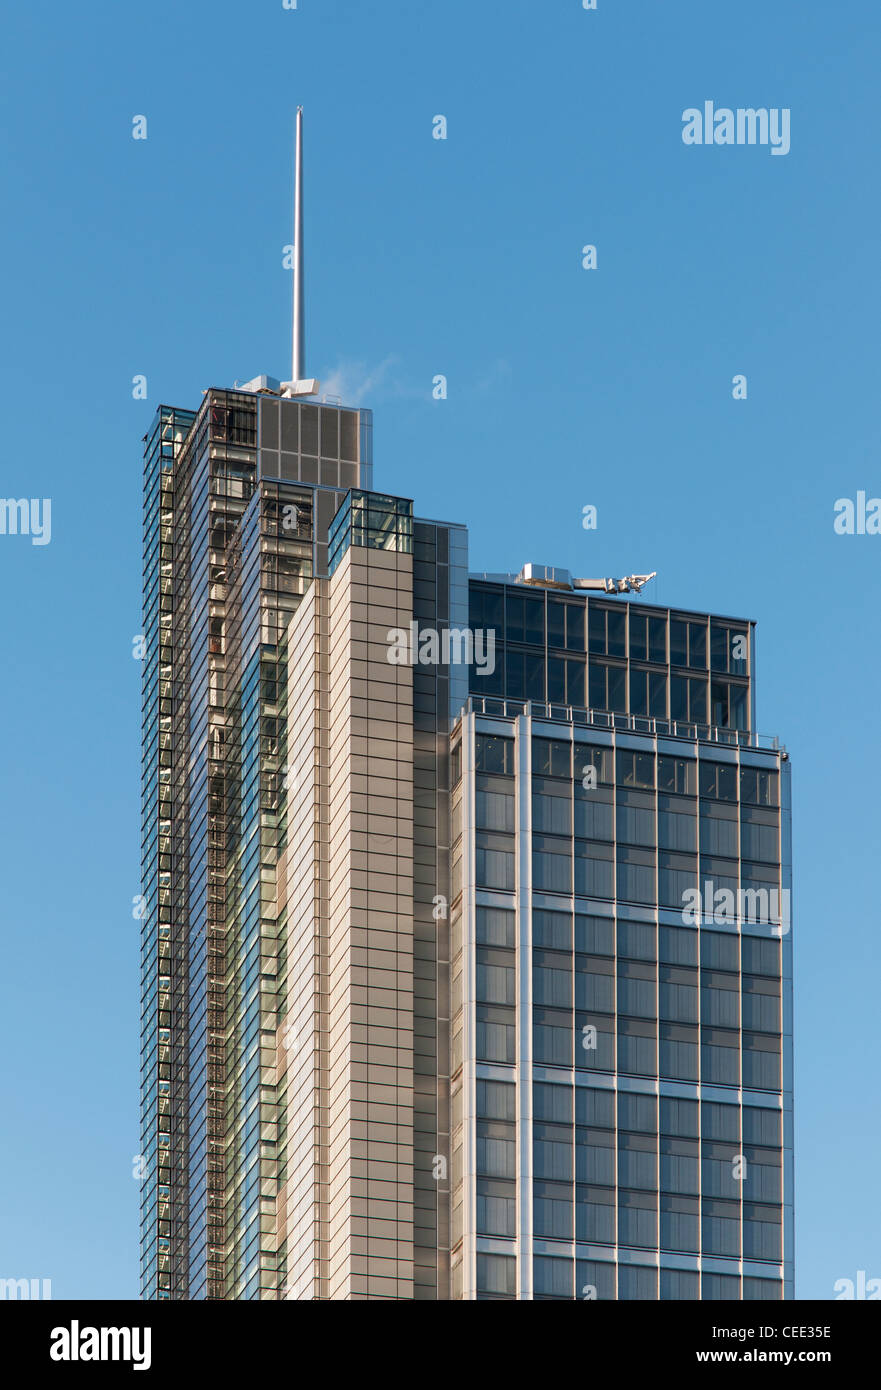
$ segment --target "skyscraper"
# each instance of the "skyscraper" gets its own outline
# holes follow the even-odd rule
[[[584,598],[561,571],[544,571],[537,585],[527,569],[518,576],[481,576],[471,582],[471,624],[497,633],[497,666],[480,695],[478,678],[453,732],[452,920],[453,1296],[466,1298],[771,1299],[793,1296],[790,781],[786,752],[754,731],[754,629],[748,622],[612,598]]]
[[[153,1299],[769,1298],[792,1294],[790,788],[785,751],[755,734],[753,625],[624,599],[612,580],[590,596],[562,570],[469,578],[466,527],[415,516],[413,501],[373,491],[371,412],[323,402],[303,373],[301,161],[298,157],[293,381],[258,377],[239,390],[209,389],[197,411],[160,406],[145,448],[143,786],[142,1297]]]

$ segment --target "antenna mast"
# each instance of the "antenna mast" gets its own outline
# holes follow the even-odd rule
[[[292,380],[283,384],[282,394],[290,396],[316,395],[319,389],[319,381],[305,378],[305,308],[304,249],[303,186],[303,106],[298,106],[296,120],[294,182],[294,243],[292,338]]]
[[[298,382],[304,379],[305,349],[304,261],[303,222],[303,109],[301,105],[297,108],[296,123],[294,207],[294,268],[293,303],[292,382]]]

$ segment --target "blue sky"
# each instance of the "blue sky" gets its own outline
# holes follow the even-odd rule
[[[647,599],[758,620],[758,728],[782,738],[793,757],[796,955],[797,1295],[829,1299],[837,1278],[881,1277],[877,1079],[879,537],[835,534],[835,500],[880,494],[877,102],[881,16],[866,4],[603,0],[589,13],[577,0],[303,1],[291,12],[278,0],[156,0],[142,5],[14,6],[4,20],[1,254],[4,275],[0,381],[5,401],[0,494],[52,499],[51,544],[0,536],[4,677],[0,686],[0,870],[2,878],[0,1277],[51,1277],[54,1297],[137,1296],[138,930],[130,909],[139,884],[139,669],[130,652],[140,621],[142,438],[159,402],[195,407],[204,388],[287,371],[289,352],[290,145],[296,104],[306,107],[308,368],[351,403],[374,407],[376,487],[416,499],[417,514],[469,522],[472,569],[510,572],[529,560],[596,575],[659,571]],[[682,111],[708,100],[719,106],[791,108],[791,150],[683,145]],[[598,270],[582,270],[581,247],[597,246]],[[146,374],[148,401],[132,400],[132,377]],[[734,375],[747,375],[748,400],[732,400]],[[585,504],[599,508],[595,533],[580,525]],[[133,116],[146,115],[148,139],[132,140]],[[431,399],[435,375],[448,377],[448,399]],[[431,138],[436,114],[448,118],[447,141]]]

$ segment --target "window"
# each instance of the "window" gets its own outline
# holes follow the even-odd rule
[[[572,773],[571,769],[572,745],[568,742],[535,737],[532,743],[533,775],[571,779]]]
[[[743,1107],[743,1144],[765,1145],[771,1147],[779,1147],[781,1140],[781,1115],[779,1110],[770,1108]]]
[[[508,647],[506,652],[505,671],[505,690],[508,697],[519,700],[532,700],[540,702],[545,701],[545,663],[543,657]]]
[[[533,909],[533,945],[564,951],[572,951],[572,919],[568,913]]]
[[[572,836],[572,812],[571,791],[568,785],[564,790],[565,795],[546,794],[535,790],[533,794],[533,831],[541,833],[564,836]],[[511,798],[511,826],[506,828],[513,829],[513,798]],[[546,784],[548,791],[557,790],[552,784]]]
[[[575,1210],[576,1226],[575,1239],[581,1241],[588,1241],[603,1244],[615,1244],[615,1212],[614,1191],[606,1188],[580,1185],[576,1189],[576,1203]]]
[[[589,840],[614,841],[614,824],[611,794],[598,787],[594,791],[580,796],[576,783],[575,814],[574,830],[577,837]]]
[[[571,959],[557,952],[536,950],[533,955],[533,980],[534,1004],[558,1008],[572,1008],[572,974]]]
[[[618,1095],[618,1126],[619,1130],[653,1133],[657,1132],[658,1118],[658,1103],[656,1097],[621,1091]]]
[[[696,1198],[671,1195],[662,1192],[660,1200],[660,1217],[661,1245],[666,1250],[689,1252],[697,1252],[699,1247],[699,1225],[698,1204]],[[662,1270],[662,1282],[664,1277]]]
[[[780,1038],[767,1035],[744,1032],[743,1037],[743,1088],[762,1090],[779,1090],[781,1083],[780,1058]]]
[[[716,727],[746,730],[749,724],[747,709],[747,686],[713,679],[710,688],[711,708],[710,723]]]
[[[742,1012],[744,1029],[770,1033],[779,1033],[781,1025],[780,997],[777,985],[763,979],[751,980],[744,975],[743,981]]]
[[[644,965],[622,962],[619,968],[617,991],[618,1013],[632,1016],[650,1018],[657,1017],[656,988],[653,968]]]
[[[739,1299],[739,1277],[731,1276],[703,1273],[701,1277],[701,1299],[716,1301],[734,1301]]]
[[[619,1289],[618,1296],[619,1300],[654,1300],[658,1298],[657,1284],[658,1278],[657,1271],[653,1268],[621,1264],[619,1268]]]
[[[770,1150],[757,1150],[749,1148],[745,1155],[747,1161],[743,1189],[745,1198],[751,1201],[778,1203],[781,1199],[781,1178],[780,1155],[778,1151]]]
[[[610,961],[608,965],[608,973],[599,969],[600,965],[606,965],[605,961],[588,962],[579,957],[576,967],[574,980],[575,990],[575,1007],[589,1014],[602,1013],[612,1015],[615,1011],[615,983]]]
[[[547,616],[548,626],[548,647],[584,652],[585,648],[585,605],[581,603],[573,603],[549,596]]]
[[[738,1143],[740,1130],[739,1107],[735,1104],[713,1103],[704,1101],[701,1108],[701,1136],[706,1140]]]
[[[776,817],[772,823],[760,823],[755,817],[771,814],[743,806],[741,822],[741,837],[743,858],[774,864],[779,862],[779,833]]]
[[[698,1137],[699,1106],[697,1101],[660,1097],[660,1131],[669,1135],[687,1137]]]
[[[661,1076],[675,1080],[698,1080],[698,1029],[684,1024],[660,1023],[659,1063]]]
[[[630,699],[629,709],[631,714],[663,719],[667,719],[667,680],[665,675],[631,666],[629,679]]]
[[[720,808],[712,803],[701,806],[700,827],[700,846],[702,854],[719,855],[736,860],[738,853],[738,821],[718,815]]]
[[[638,1247],[651,1247],[657,1245],[658,1233],[658,1219],[656,1205],[657,1198],[645,1193],[618,1191],[618,1245]],[[624,1269],[633,1267],[619,1265],[619,1278]]]
[[[625,635],[626,613],[623,608],[610,608],[589,601],[588,606],[589,648],[591,653],[626,657]]]
[[[507,891],[514,891],[514,853],[491,847],[480,843],[484,833],[479,833],[476,854],[476,864],[477,884],[482,887]]]
[[[750,639],[748,627],[743,624],[730,625],[714,620],[710,624],[711,667],[713,671],[746,676],[748,672],[748,659]]]
[[[679,795],[694,795],[697,783],[696,772],[697,765],[694,760],[660,755],[657,760],[658,789]]]
[[[503,625],[504,596],[502,590],[495,590],[472,584],[469,588],[469,626],[474,630],[501,629]]]
[[[541,891],[568,894],[572,893],[572,854],[570,841],[546,836],[533,836],[533,871],[535,888]],[[511,885],[513,889],[513,854],[511,860]]]
[[[736,935],[703,930],[700,934],[700,951],[701,967],[710,969],[736,972],[738,968],[738,954],[739,940]]]
[[[576,1133],[576,1176],[579,1182],[608,1187],[615,1187],[616,1156],[613,1133],[600,1130],[578,1129]]]
[[[477,1080],[477,1105],[478,1115],[482,1118],[513,1121],[515,1117],[516,1092],[513,1084],[493,1081]]]
[[[735,1029],[739,1027],[739,1018],[740,996],[736,988],[737,978],[733,980],[734,988],[719,988],[720,980],[710,972],[704,972],[701,982],[701,1022],[711,1026]],[[718,986],[713,988],[708,982],[708,979]]]
[[[659,901],[661,905],[672,907],[682,907],[686,901],[685,895],[695,889],[697,884],[697,857],[688,855],[676,855],[661,851],[659,858]]]
[[[549,1121],[562,1124],[572,1123],[573,1089],[570,1085],[535,1083],[533,1089],[534,1119]]]
[[[610,918],[575,914],[575,947],[576,951],[599,956],[614,956],[614,921]]]
[[[514,1126],[500,1122],[478,1120],[476,1137],[477,1159],[477,1171],[480,1175],[497,1178],[515,1178],[515,1151]]]
[[[542,646],[544,642],[544,595],[516,593],[508,588],[505,603],[505,636],[509,642],[524,642],[531,646]]]
[[[652,1075],[656,1066],[656,1047],[653,1024],[638,1021],[618,1018],[618,1045],[617,1050],[619,1070],[632,1075]]]
[[[478,947],[477,954],[476,977],[476,998],[481,1002],[493,1004],[515,1004],[515,970],[513,953]]]
[[[461,741],[456,743],[451,752],[451,787],[455,787],[461,779]]]
[[[609,1129],[614,1128],[614,1117],[615,1095],[614,1091],[579,1085],[575,1090],[576,1121],[580,1125]]]
[[[547,1065],[572,1066],[572,1018],[563,1011],[536,1006],[533,1011],[533,1041],[535,1061]]]
[[[567,659],[565,663],[566,675],[566,683],[565,702],[570,706],[581,708],[586,706],[585,664],[583,659]]]
[[[698,1022],[698,991],[696,979],[691,980],[692,972],[662,965],[660,976],[660,1017],[666,1021],[694,1024]]]
[[[543,1181],[536,1178],[533,1183],[535,1234],[541,1237],[553,1239],[573,1239],[573,1195],[571,1186]]]
[[[729,1151],[723,1156],[704,1156],[701,1166],[701,1189],[704,1196],[726,1198],[739,1200],[743,1180],[735,1176],[734,1163],[735,1155],[734,1151]],[[715,1151],[719,1146],[708,1146]]]
[[[476,1184],[477,1194],[477,1228],[479,1233],[488,1235],[515,1236],[515,1197],[513,1191],[506,1191],[509,1187],[513,1189],[513,1184],[485,1178],[478,1178]]]
[[[476,938],[479,944],[493,946],[515,946],[515,924],[516,920],[514,911],[505,909],[477,907]]]
[[[743,1280],[743,1300],[782,1300],[782,1281],[778,1280],[749,1277],[745,1276]]]
[[[514,1009],[491,1005],[478,1004],[476,1011],[476,1051],[479,1060],[500,1062],[509,1064],[514,1062]]]
[[[696,965],[698,960],[698,931],[688,927],[675,927],[661,926],[659,930],[659,958],[664,961],[681,965]]]
[[[654,903],[657,899],[655,857],[651,851],[627,848],[619,845],[617,868],[617,897],[625,902],[640,903]]]
[[[660,1142],[660,1177],[661,1187],[664,1192],[674,1194],[698,1194],[700,1190],[700,1168],[697,1142],[692,1139],[673,1138],[663,1137]]]
[[[619,1136],[618,1155],[618,1180],[619,1186],[637,1189],[656,1190],[658,1185],[658,1163],[655,1140],[645,1136]]]
[[[662,1268],[660,1272],[660,1299],[676,1301],[695,1301],[699,1299],[699,1277],[698,1272],[673,1270]],[[662,1233],[662,1244],[667,1245]],[[677,1249],[690,1247],[672,1246]],[[663,1230],[663,1215],[662,1217],[662,1232]]]
[[[766,771],[756,767],[741,766],[740,773],[741,798],[744,803],[760,806],[779,806],[778,775],[775,771]]]
[[[701,1034],[701,1078],[704,1083],[737,1086],[740,1080],[738,1033],[703,1027]]]
[[[614,894],[613,881],[613,850],[611,845],[607,846],[597,843],[591,844],[579,840],[574,864],[575,876],[575,893],[583,897],[611,900]]]
[[[537,1296],[565,1300],[574,1298],[573,1288],[575,1267],[573,1261],[567,1259],[538,1256],[533,1261],[534,1289]]]
[[[477,1254],[477,1280],[478,1292],[500,1297],[515,1298],[516,1265],[515,1256]]]
[[[615,1266],[611,1262],[589,1261],[576,1261],[576,1298],[583,1299],[615,1300],[615,1290]]]
[[[616,753],[616,779],[619,786],[654,789],[655,781],[655,755],[640,753],[632,750],[619,748]]]
[[[693,854],[697,848],[697,816],[678,810],[668,810],[663,806],[663,799],[658,814],[658,844],[661,849],[677,849]]]
[[[635,606],[631,605],[629,610],[630,614],[630,657],[635,660],[666,664],[667,658],[667,618],[640,613]]]
[[[746,1219],[747,1212],[745,1208],[743,1228],[743,1253],[745,1259],[768,1260],[778,1261],[781,1257],[781,1227],[773,1217],[777,1214],[771,1209],[768,1214],[773,1218],[769,1220],[752,1220]]]
[[[617,949],[619,957],[626,957],[634,959],[654,960],[656,948],[656,933],[653,925],[619,920],[617,932]]]
[[[624,666],[617,666],[594,660],[590,662],[589,677],[589,706],[596,710],[626,713],[627,707],[626,670]]]
[[[534,1126],[534,1174],[535,1178],[559,1181],[573,1181],[573,1149],[574,1131],[569,1127],[537,1123]]]
[[[740,1225],[738,1208],[735,1203],[712,1200],[702,1202],[702,1253],[736,1257],[740,1255]],[[736,1286],[740,1281],[735,1278],[730,1281]],[[728,1276],[713,1276],[728,1281]],[[736,1292],[729,1296],[737,1298]]]
[[[700,796],[734,803],[737,799],[737,767],[732,763],[718,763],[701,758],[699,768]]]
[[[622,791],[618,798],[617,815],[617,837],[620,842],[634,845],[653,846],[655,842],[655,811],[653,805],[647,806],[638,801],[634,803],[628,799],[626,793]],[[643,795],[642,802],[648,799]]]
[[[476,810],[477,826],[482,829],[506,832],[514,832],[514,795],[485,791],[478,788],[476,794]]]
[[[514,740],[493,735],[477,734],[475,742],[475,764],[477,772],[482,772],[506,775],[514,775]]]
[[[584,791],[586,795],[590,795],[586,785],[587,779],[585,775],[589,768],[594,770],[590,780],[599,785],[610,785],[614,784],[613,751],[612,747],[596,746],[576,742],[574,746],[574,763],[576,787]]]
[[[706,635],[707,627],[706,620],[698,621],[672,618],[670,622],[670,664],[677,666],[705,669],[707,664],[706,657]]]

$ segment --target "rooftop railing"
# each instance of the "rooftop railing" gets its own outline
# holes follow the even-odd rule
[[[509,718],[524,714],[548,722],[567,723],[596,728],[714,743],[728,746],[757,748],[777,752],[785,751],[776,736],[764,735],[751,731],[734,729],[683,721],[673,721],[652,717],[587,709],[560,704],[475,695],[468,696],[462,712]]]

